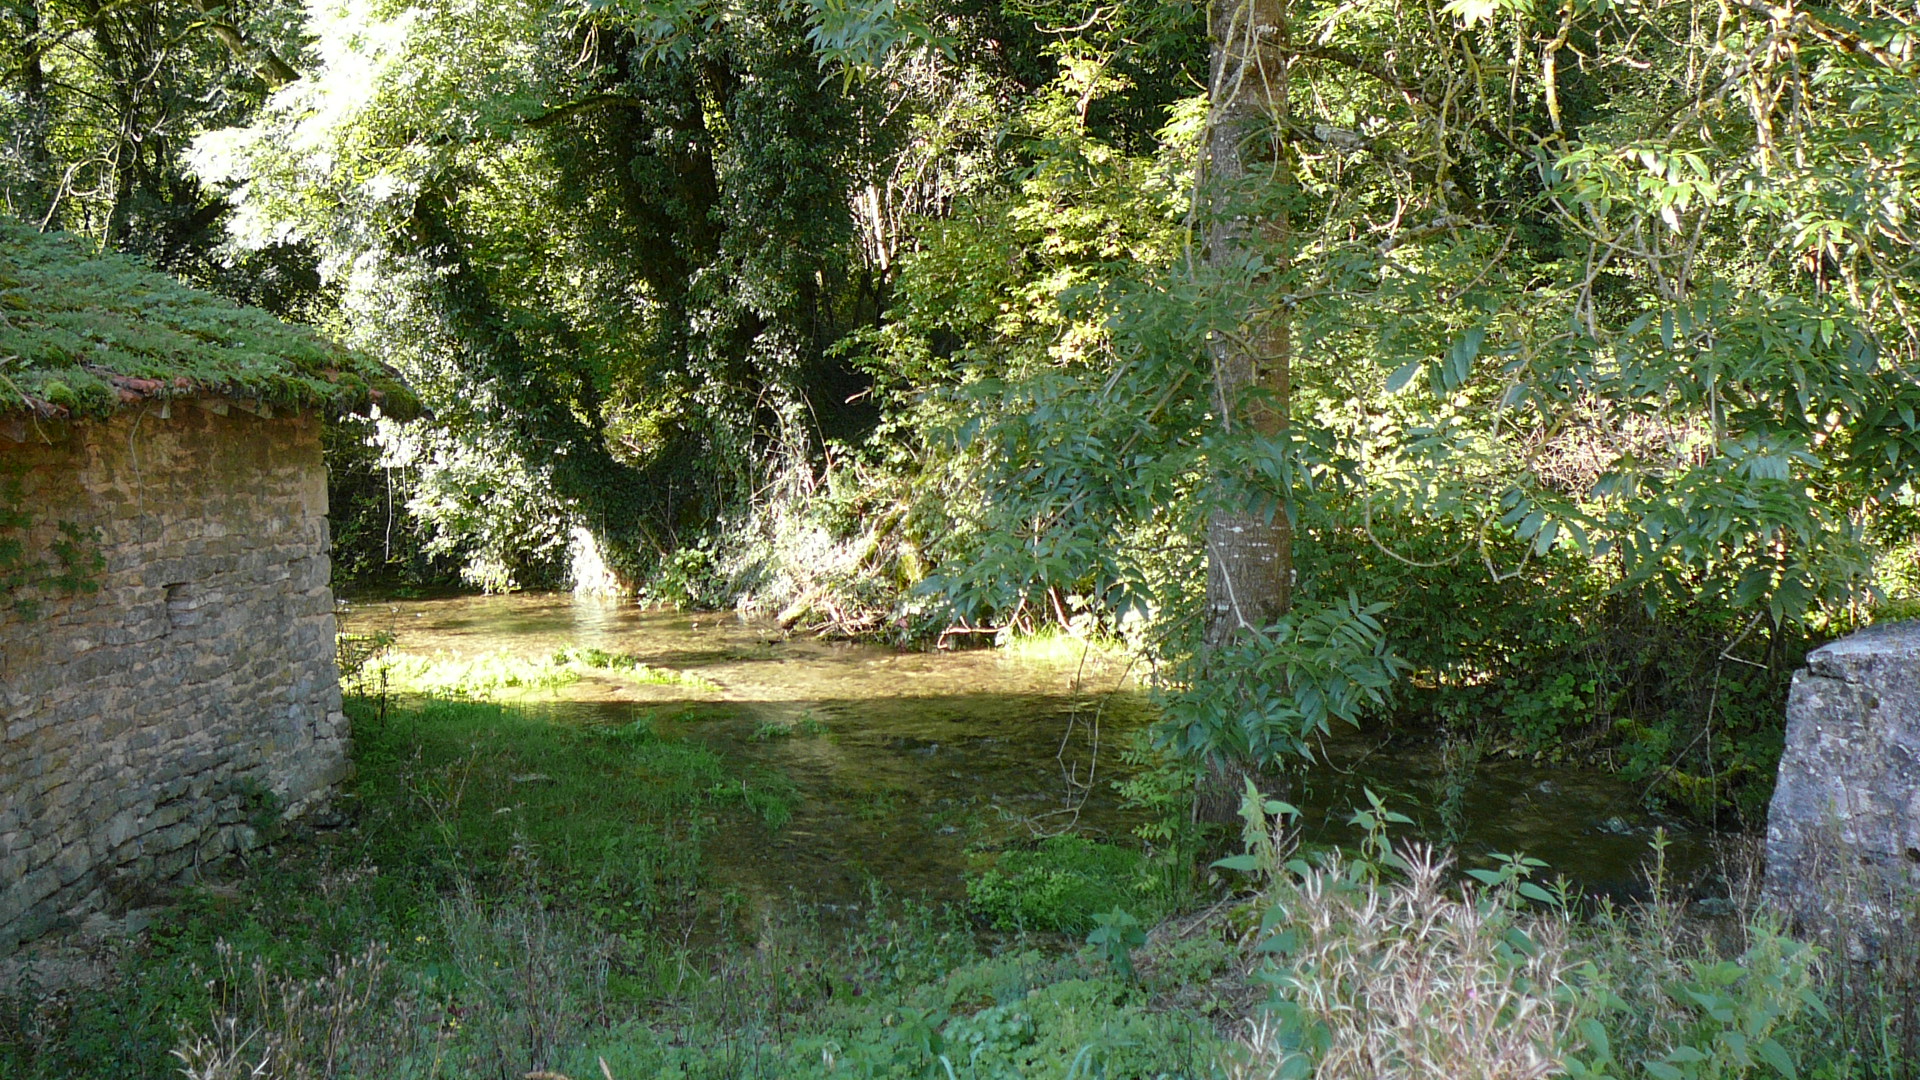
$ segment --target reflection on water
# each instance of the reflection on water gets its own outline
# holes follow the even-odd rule
[[[563,722],[624,724],[647,715],[663,735],[700,740],[748,769],[777,771],[800,795],[791,824],[774,834],[743,825],[709,845],[717,879],[763,904],[796,892],[817,903],[857,903],[874,879],[896,892],[950,901],[961,897],[968,849],[1074,828],[1097,835],[1122,836],[1135,823],[1120,808],[1110,782],[1123,774],[1119,750],[1150,717],[1143,694],[1125,684],[1122,666],[1098,657],[1038,661],[988,650],[933,654],[783,635],[777,628],[721,614],[668,613],[563,594],[359,602],[343,607],[343,630],[392,632],[401,651],[472,659],[496,653],[541,659],[564,647],[629,654],[650,667],[697,674],[713,688],[642,684],[589,670],[579,682],[519,702]],[[1500,760],[1450,768],[1432,747],[1403,747],[1348,735],[1329,746],[1326,759],[1294,783],[1293,800],[1305,810],[1307,842],[1351,840],[1343,821],[1370,787],[1437,837],[1452,821],[1469,862],[1495,851],[1522,851],[1542,858],[1586,887],[1617,894],[1629,892],[1656,822],[1641,810],[1635,789],[1602,772]],[[1681,834],[1670,859],[1686,872],[1705,859],[1705,841]]]

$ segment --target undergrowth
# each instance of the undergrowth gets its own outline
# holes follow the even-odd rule
[[[1734,917],[1691,918],[1666,879],[1656,843],[1648,904],[1585,911],[1567,887],[1538,881],[1541,863],[1515,854],[1457,872],[1445,856],[1387,835],[1408,820],[1377,803],[1354,816],[1365,837],[1358,849],[1303,858],[1291,843],[1293,808],[1247,788],[1239,853],[1215,864],[1244,887],[1177,910],[1162,858],[1082,838],[1060,836],[978,868],[970,898],[976,919],[1085,937],[1087,949],[1060,948],[1058,937],[980,935],[964,913],[879,897],[830,925],[802,902],[746,910],[704,874],[703,847],[721,824],[781,829],[795,797],[779,776],[744,774],[699,745],[658,735],[648,723],[569,727],[478,702],[423,701],[377,710],[355,701],[357,774],[340,800],[345,823],[259,853],[225,886],[188,890],[120,960],[118,979],[100,988],[47,989],[26,975],[0,992],[0,1075],[10,1080],[316,1078],[980,1078],[1512,1078],[1913,1080],[1914,963],[1903,953],[1871,968],[1788,937],[1750,897],[1736,895]]]
[[[1004,930],[1055,931],[1083,935],[1094,929],[1097,915],[1120,908],[1151,923],[1172,912],[1162,867],[1133,849],[1072,834],[1046,838],[1033,847],[1001,852],[968,877],[968,904],[994,927]]]
[[[1092,958],[1018,947],[992,954],[959,914],[877,897],[848,925],[823,926],[803,904],[748,913],[703,873],[703,848],[717,827],[747,818],[769,832],[783,827],[795,796],[780,776],[744,774],[701,745],[658,736],[647,723],[582,728],[532,719],[501,705],[433,699],[376,709],[351,701],[357,772],[338,803],[347,823],[257,854],[224,886],[186,890],[146,938],[120,958],[118,978],[105,987],[44,991],[28,973],[0,991],[0,1074],[9,1080],[315,1078],[519,1078],[535,1072],[581,1078],[1207,1076],[1219,1040],[1200,1018],[1152,1009],[1149,991]]]

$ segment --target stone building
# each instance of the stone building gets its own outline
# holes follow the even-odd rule
[[[96,258],[68,239],[0,223],[0,953],[87,915],[131,906],[153,885],[190,879],[206,865],[258,842],[259,831],[324,799],[347,770],[347,742],[335,667],[321,426],[326,411],[410,402],[386,369],[268,316],[189,289],[123,258]]]

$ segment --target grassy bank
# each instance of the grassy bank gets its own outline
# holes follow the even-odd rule
[[[1642,908],[1579,913],[1519,859],[1462,878],[1421,849],[1392,842],[1390,814],[1374,814],[1362,850],[1303,859],[1289,849],[1281,805],[1249,801],[1240,854],[1217,868],[1227,888],[1148,927],[1172,900],[1136,853],[1069,837],[977,867],[966,913],[877,898],[857,916],[824,921],[803,905],[752,912],[703,870],[709,837],[769,835],[787,822],[795,795],[779,775],[745,775],[700,745],[658,736],[647,723],[573,728],[474,701],[425,700],[384,710],[355,703],[357,773],[325,827],[281,837],[218,884],[184,890],[141,942],[122,946],[117,978],[100,987],[47,991],[28,974],[0,992],[0,1078],[193,1078],[776,1078],[1396,1077],[1907,1078],[1915,1077],[1916,942],[1895,939],[1889,961],[1867,969],[1790,939],[1757,910],[1697,919],[1667,893]]]
[[[519,1077],[542,1070],[573,1076],[653,1077],[920,1076],[946,1058],[961,1076],[1202,1075],[1217,1043],[1205,1020],[1148,1009],[1149,991],[1094,960],[1012,946],[990,955],[960,915],[878,900],[852,925],[821,926],[805,908],[749,916],[703,873],[703,845],[720,826],[776,831],[787,821],[793,793],[778,775],[742,775],[700,745],[658,737],[647,724],[581,729],[531,719],[495,704],[432,700],[382,710],[355,703],[356,774],[341,801],[338,826],[285,837],[215,886],[186,889],[143,942],[127,947],[110,986],[47,993],[28,974],[0,992],[0,1074],[10,1080],[188,1077]]]

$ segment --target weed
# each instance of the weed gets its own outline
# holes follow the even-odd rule
[[[1159,906],[1150,866],[1140,852],[1078,836],[1066,835],[1044,839],[1035,849],[1002,851],[992,865],[970,877],[967,886],[968,904],[993,926],[1006,930],[1057,931],[1081,936],[1095,929],[1100,914],[1126,905],[1156,920],[1166,912]]]
[[[1094,915],[1095,928],[1087,937],[1087,944],[1093,947],[1110,969],[1124,979],[1131,981],[1136,977],[1131,953],[1146,942],[1146,933],[1136,918],[1122,909],[1117,908],[1112,911]]]

